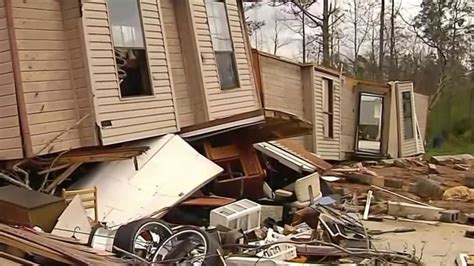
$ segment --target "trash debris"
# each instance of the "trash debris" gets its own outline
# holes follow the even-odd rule
[[[443,200],[468,200],[466,201],[474,200],[474,189],[471,189],[465,186],[458,186],[446,190],[443,194]]]

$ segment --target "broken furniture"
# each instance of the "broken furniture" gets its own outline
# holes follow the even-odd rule
[[[320,189],[320,176],[316,171],[315,173],[299,179],[294,183],[294,191],[288,191],[284,189],[276,190],[275,193],[277,197],[286,198],[291,198],[292,195],[296,196],[296,200],[283,205],[291,208],[291,212],[295,212],[296,210],[305,208],[310,206],[319,200],[322,196]],[[284,210],[285,212],[289,210]]]
[[[10,224],[16,224],[31,227],[37,226],[47,232],[51,232],[58,218],[66,207],[65,202],[63,198],[57,197],[39,192],[26,189],[11,185],[3,187],[0,187],[0,221]]]
[[[73,197],[79,196],[80,199],[85,210],[86,209],[93,209],[94,213],[94,222],[97,223],[99,222],[98,216],[97,199],[97,188],[95,187],[90,189],[72,190],[67,190],[63,189],[62,192],[62,196],[68,204],[69,203],[75,198]]]
[[[215,139],[204,141],[202,143],[206,157],[214,162],[223,168],[224,172],[219,175],[213,183],[212,189],[214,193],[220,196],[238,198],[244,198],[257,199],[261,197],[263,193],[263,184],[266,174],[262,167],[252,144],[239,141],[234,141],[224,136],[220,136]]]

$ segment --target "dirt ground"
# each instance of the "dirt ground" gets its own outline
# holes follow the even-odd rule
[[[371,230],[377,229],[384,230],[388,230],[396,228],[405,227],[415,228],[416,232],[402,233],[398,234],[392,233],[384,234],[379,236],[380,240],[374,242],[375,246],[380,249],[403,250],[410,252],[415,251],[418,256],[422,255],[422,261],[426,266],[445,265],[454,265],[455,258],[461,253],[474,253],[474,239],[465,238],[464,233],[470,226],[443,223],[437,226],[407,222],[395,221],[385,221],[383,222],[363,222]]]
[[[393,233],[389,233],[378,236],[374,244],[377,249],[386,249],[409,252],[415,252],[417,256],[421,256],[423,264],[428,266],[447,265],[455,265],[454,261],[460,253],[474,253],[474,239],[465,238],[464,234],[467,229],[474,229],[474,227],[455,224],[442,223],[437,226],[408,222],[386,220],[382,222],[364,222],[364,225],[370,230],[391,230],[404,227],[415,228],[416,232],[403,233],[397,234]],[[267,206],[263,206],[262,211],[262,218],[271,217],[277,220],[281,218],[281,207]]]

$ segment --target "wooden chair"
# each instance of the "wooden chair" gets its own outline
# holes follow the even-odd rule
[[[86,210],[89,209],[94,209],[94,220],[97,224],[98,222],[98,217],[97,196],[97,191],[96,187],[90,189],[74,190],[68,190],[68,191],[64,189],[62,191],[62,196],[65,200],[67,203],[71,202],[76,195],[80,195],[79,196],[83,205]]]

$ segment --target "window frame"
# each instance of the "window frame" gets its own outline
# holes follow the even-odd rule
[[[109,6],[111,0],[106,0],[107,17],[109,24],[110,35],[112,47],[112,51],[114,55],[114,65],[116,70],[115,73],[117,79],[118,91],[118,96],[121,101],[135,101],[143,99],[148,99],[155,98],[153,79],[151,66],[150,64],[146,34],[142,11],[142,5],[141,0],[136,0],[139,17],[140,25],[142,32],[143,44],[143,48],[127,47],[116,46],[113,34],[113,26],[111,18],[111,14]],[[134,95],[130,96],[123,96],[118,73],[118,66],[116,61],[115,52],[116,47],[126,49],[139,50],[143,51],[146,59],[147,70],[148,74],[148,81],[150,88],[149,92],[145,94]]]
[[[230,26],[230,22],[228,13],[228,9],[226,0],[205,0],[206,13],[208,17],[207,22],[211,39],[213,54],[214,52],[214,59],[216,64],[217,70],[217,74],[219,79],[219,83],[221,90],[230,90],[240,88],[241,84],[238,67],[237,63],[236,58],[234,43],[232,33]],[[223,3],[224,7],[224,14],[226,21],[227,26],[226,28],[228,32],[231,49],[231,51],[222,51],[216,50],[215,46],[214,39],[211,29],[211,24],[208,13],[208,4],[213,2],[219,2]],[[222,76],[216,54],[220,54],[218,53],[225,54],[231,54],[233,73],[235,77],[234,84],[227,86],[223,86],[221,75]]]
[[[322,100],[323,104],[322,108],[323,120],[323,137],[326,139],[334,139],[334,81],[333,79],[322,77],[322,95],[323,99]],[[327,124],[329,127],[326,135],[326,131],[325,129],[326,125],[325,116],[327,116]],[[325,109],[326,99],[327,100],[328,107],[326,112]]]

